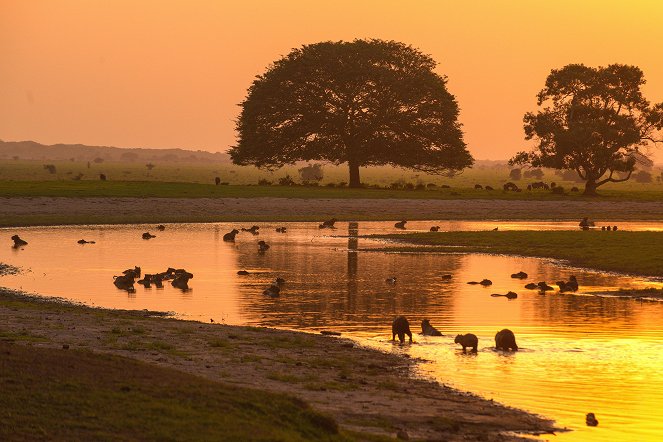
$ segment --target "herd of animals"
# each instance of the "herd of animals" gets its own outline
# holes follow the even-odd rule
[[[497,350],[510,351],[518,351],[518,347],[514,333],[508,329],[504,329],[497,332],[495,336],[495,347]],[[409,341],[412,342],[412,333],[410,329],[409,322],[405,316],[399,316],[392,321],[392,342],[398,337],[401,343],[405,343],[405,336],[409,336]],[[462,335],[457,335],[453,342],[460,345],[465,353],[469,347],[473,353],[478,351],[478,337],[474,334],[469,333]],[[422,334],[426,336],[444,336],[441,332],[431,325],[428,319],[424,319],[421,324]]]
[[[555,193],[564,193],[562,192],[556,192],[556,188],[557,190],[564,190],[554,182],[552,182],[549,184],[541,181],[528,184],[526,188],[528,192],[529,191],[538,190],[538,189],[545,190],[551,190]],[[503,191],[508,192],[522,192],[522,188],[521,188],[516,184],[512,182],[508,182],[503,185]],[[475,184],[474,189],[479,190],[484,190],[491,191],[495,190],[493,187],[488,185],[484,186],[480,184]],[[574,186],[569,190],[572,192],[579,192],[579,188]]]
[[[193,278],[193,274],[183,269],[168,268],[166,271],[153,274],[143,274],[141,280],[141,267],[136,266],[132,269],[123,270],[122,275],[113,277],[113,283],[117,288],[131,293],[135,292],[134,284],[137,283],[148,289],[153,285],[157,288],[163,288],[163,281],[170,281],[171,285],[176,288],[185,291],[189,290],[188,281]]]

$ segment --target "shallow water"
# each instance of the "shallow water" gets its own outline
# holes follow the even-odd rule
[[[22,275],[1,277],[0,285],[107,307],[173,311],[182,317],[233,324],[249,324],[307,330],[332,329],[386,351],[402,352],[431,361],[421,365],[421,375],[432,376],[441,382],[556,419],[559,425],[576,430],[553,437],[557,440],[655,440],[663,437],[663,303],[643,303],[639,301],[581,295],[587,292],[628,287],[662,287],[658,281],[570,268],[552,260],[472,254],[392,253],[357,251],[386,246],[380,242],[355,236],[394,231],[393,222],[363,222],[359,224],[339,223],[337,230],[320,230],[314,223],[287,223],[288,234],[276,234],[274,225],[260,223],[261,234],[240,233],[235,244],[222,241],[222,236],[233,227],[229,224],[171,224],[153,240],[141,240],[141,233],[154,226],[89,226],[0,230],[0,244],[11,244],[9,237],[17,232],[30,243],[22,249],[0,248],[0,261],[24,268]],[[147,273],[163,272],[167,267],[184,268],[196,274],[187,293],[168,286],[160,290],[137,287],[136,293],[128,294],[113,287],[112,276],[137,264]],[[422,222],[408,222],[408,230],[428,230],[429,225],[439,225],[443,230],[576,229],[577,223]],[[390,343],[390,321],[398,314],[407,315],[416,334],[421,320],[426,317],[446,335],[442,337],[426,337],[415,334],[415,344],[401,346]],[[551,293],[543,295],[522,288],[526,282],[566,280],[573,273],[582,285],[578,295]],[[493,351],[494,333],[505,326],[514,331],[522,350],[514,354]],[[463,354],[452,341],[456,333],[474,332],[480,339],[478,354]],[[277,276],[287,279],[281,297],[273,299],[260,293]],[[620,223],[621,230],[663,230],[663,223]],[[584,426],[584,414],[593,411],[601,423],[596,429]],[[490,297],[490,293],[505,293],[511,289],[520,295],[516,300]],[[493,287],[466,285],[467,280],[492,279]],[[258,253],[256,243],[261,238],[273,246],[264,254]],[[510,279],[510,274],[522,270],[531,276],[525,281]],[[97,244],[79,245],[77,239],[95,240]],[[397,276],[396,285],[386,284],[385,278]],[[238,277],[236,271],[246,269],[252,274]],[[446,273],[454,275],[450,282],[440,279]]]

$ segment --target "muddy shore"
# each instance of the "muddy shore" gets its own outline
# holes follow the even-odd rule
[[[340,220],[449,219],[462,220],[530,220],[535,219],[558,220],[576,220],[585,216],[598,220],[612,221],[633,220],[657,220],[663,218],[663,202],[641,201],[536,201],[502,200],[352,199],[242,198],[115,198],[87,197],[75,198],[53,197],[18,197],[14,198],[0,198],[0,226],[100,223],[240,221],[246,220],[261,221],[273,221],[320,220],[334,217]]]
[[[217,382],[290,395],[303,399],[315,409],[331,416],[345,429],[362,433],[394,437],[400,431],[405,431],[412,439],[435,440],[521,440],[517,433],[543,434],[555,431],[552,421],[438,384],[411,376],[415,361],[397,354],[388,354],[360,347],[348,339],[272,329],[210,324],[175,319],[143,311],[127,311],[92,308],[25,295],[7,290],[0,290],[0,336],[2,340],[38,347],[79,349],[122,356],[196,375]]]

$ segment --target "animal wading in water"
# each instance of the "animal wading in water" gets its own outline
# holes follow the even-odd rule
[[[444,336],[441,332],[431,325],[428,319],[424,319],[421,324],[422,330],[422,334],[428,336]]]
[[[496,349],[501,350],[509,350],[518,351],[518,346],[517,346],[514,333],[508,329],[503,329],[495,334],[495,339]]]
[[[462,344],[463,352],[465,352],[468,347],[472,348],[472,352],[477,352],[478,344],[478,339],[476,335],[470,333],[463,335],[457,335],[455,338],[454,343]]]
[[[18,248],[24,246],[28,244],[28,242],[22,239],[17,235],[13,235],[11,238],[14,242],[13,248]]]
[[[404,343],[405,339],[405,335],[409,336],[410,344],[412,341],[412,334],[409,327],[409,323],[407,319],[403,316],[398,316],[392,323],[392,341],[395,341],[395,337],[398,336],[401,343]]]
[[[235,240],[235,236],[240,232],[236,229],[233,229],[232,231],[225,234],[224,233],[223,240],[223,241],[232,242],[236,241]]]

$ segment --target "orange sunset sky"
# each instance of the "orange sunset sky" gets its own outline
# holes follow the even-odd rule
[[[44,143],[78,143],[127,147],[176,147],[224,152],[235,142],[234,119],[252,78],[293,47],[325,40],[351,40],[357,38],[392,39],[408,43],[429,54],[439,63],[438,72],[449,77],[448,87],[459,101],[467,145],[476,159],[505,159],[528,145],[523,140],[522,115],[536,106],[535,98],[551,68],[579,62],[594,66],[617,62],[638,65],[646,75],[645,96],[652,102],[663,101],[663,1],[578,1],[384,1],[208,1],[60,0],[56,1],[0,0],[0,140],[33,140]],[[663,147],[653,157],[663,163]]]

